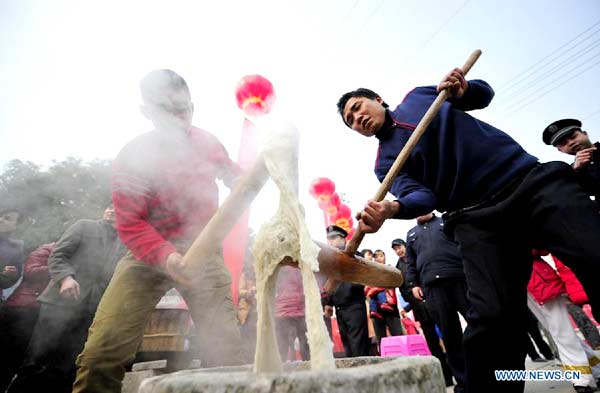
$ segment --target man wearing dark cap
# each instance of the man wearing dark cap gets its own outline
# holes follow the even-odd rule
[[[435,323],[429,309],[428,304],[421,299],[416,298],[406,280],[408,268],[408,263],[406,242],[399,238],[392,241],[391,247],[399,258],[396,266],[402,273],[405,280],[399,290],[403,299],[409,304],[403,308],[407,312],[412,310],[415,320],[419,322],[431,353],[434,356],[439,360],[441,364],[446,386],[450,386],[454,385],[452,369],[451,371],[446,356],[440,344],[440,340],[435,327]]]
[[[408,264],[405,279],[416,299],[425,300],[435,322],[441,330],[446,350],[448,362],[457,381],[454,392],[465,392],[465,362],[462,338],[462,329],[459,318],[458,313],[465,317],[469,308],[467,297],[467,288],[463,271],[462,258],[457,244],[448,238],[443,231],[444,227],[443,220],[431,213],[416,218],[417,225],[407,232],[407,254]]]
[[[582,186],[590,195],[594,196],[597,203],[600,203],[600,142],[591,143],[588,133],[582,130],[582,122],[575,119],[562,119],[554,122],[547,126],[543,132],[543,141],[548,145],[555,146],[560,152],[575,156],[575,160],[572,165],[576,172],[579,180]]]
[[[335,307],[336,314],[340,335],[344,348],[346,357],[366,356],[370,355],[370,342],[368,332],[367,312],[366,307],[364,290],[364,286],[357,284],[346,282],[342,282],[333,294],[322,293],[326,310],[331,316],[331,307]],[[344,251],[346,244],[346,240],[348,233],[343,229],[335,225],[327,227],[327,244]]]

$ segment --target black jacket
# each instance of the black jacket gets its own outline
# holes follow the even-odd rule
[[[423,224],[419,224],[410,230],[407,235],[407,255],[408,263],[406,276],[406,280],[409,286],[432,286],[436,285],[436,281],[452,278],[464,278],[462,259],[457,243],[453,242],[444,234],[443,229],[444,223],[441,218],[434,216],[431,220]]]
[[[353,304],[365,304],[365,299],[364,286],[362,285],[346,282],[342,282],[333,294],[328,296],[326,300],[325,299],[325,304],[334,306],[339,307],[346,307]]]
[[[427,322],[432,320],[432,318],[427,307],[426,302],[417,299],[412,292],[412,286],[408,284],[406,278],[399,290],[403,299],[409,304],[403,308],[407,312],[412,310],[416,320],[422,323]],[[400,270],[405,278],[407,274],[407,262],[406,258],[399,258],[396,268]]]
[[[600,204],[600,142],[596,142],[594,145],[597,149],[592,154],[592,159],[591,163],[576,171],[578,179],[581,185],[587,193],[595,197],[596,203]]]

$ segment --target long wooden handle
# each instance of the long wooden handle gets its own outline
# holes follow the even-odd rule
[[[263,158],[259,155],[253,167],[237,181],[234,187],[228,196],[210,220],[183,257],[184,271],[189,271],[197,267],[206,260],[207,253],[213,252],[221,247],[221,243],[232,228],[252,201],[260,191],[268,179],[269,175]]]
[[[373,199],[378,202],[383,200],[388,192],[403,166],[411,153],[449,95],[448,88],[440,92],[423,117],[396,159],[382,182]],[[348,243],[345,252],[349,255],[354,255],[358,249],[364,237],[365,233],[358,227],[353,236]],[[468,73],[483,52],[478,49],[471,54],[461,69],[464,75]]]

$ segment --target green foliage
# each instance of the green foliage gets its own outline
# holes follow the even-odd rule
[[[47,170],[29,161],[14,160],[9,162],[0,175],[0,206],[9,206],[18,208],[24,216],[13,237],[24,240],[26,249],[30,251],[42,244],[57,240],[67,228],[77,220],[83,218],[96,219],[101,218],[103,210],[110,202],[110,161],[100,161],[84,162],[72,157],[60,162],[54,162]]]

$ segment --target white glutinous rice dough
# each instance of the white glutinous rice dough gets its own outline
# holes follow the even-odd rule
[[[318,246],[312,241],[304,219],[304,211],[298,199],[298,131],[292,125],[285,127],[283,132],[274,133],[266,140],[262,155],[270,175],[280,191],[280,203],[276,214],[271,220],[263,225],[256,236],[253,251],[255,261],[257,296],[257,341],[254,368],[254,372],[282,372],[282,365],[276,341],[274,311],[276,278],[279,264],[287,255],[298,262],[302,277],[305,297],[305,315],[307,327],[307,334],[311,358],[311,370],[330,370],[335,368],[331,342],[324,321],[319,288],[314,274],[318,269],[317,256],[319,252]]]

